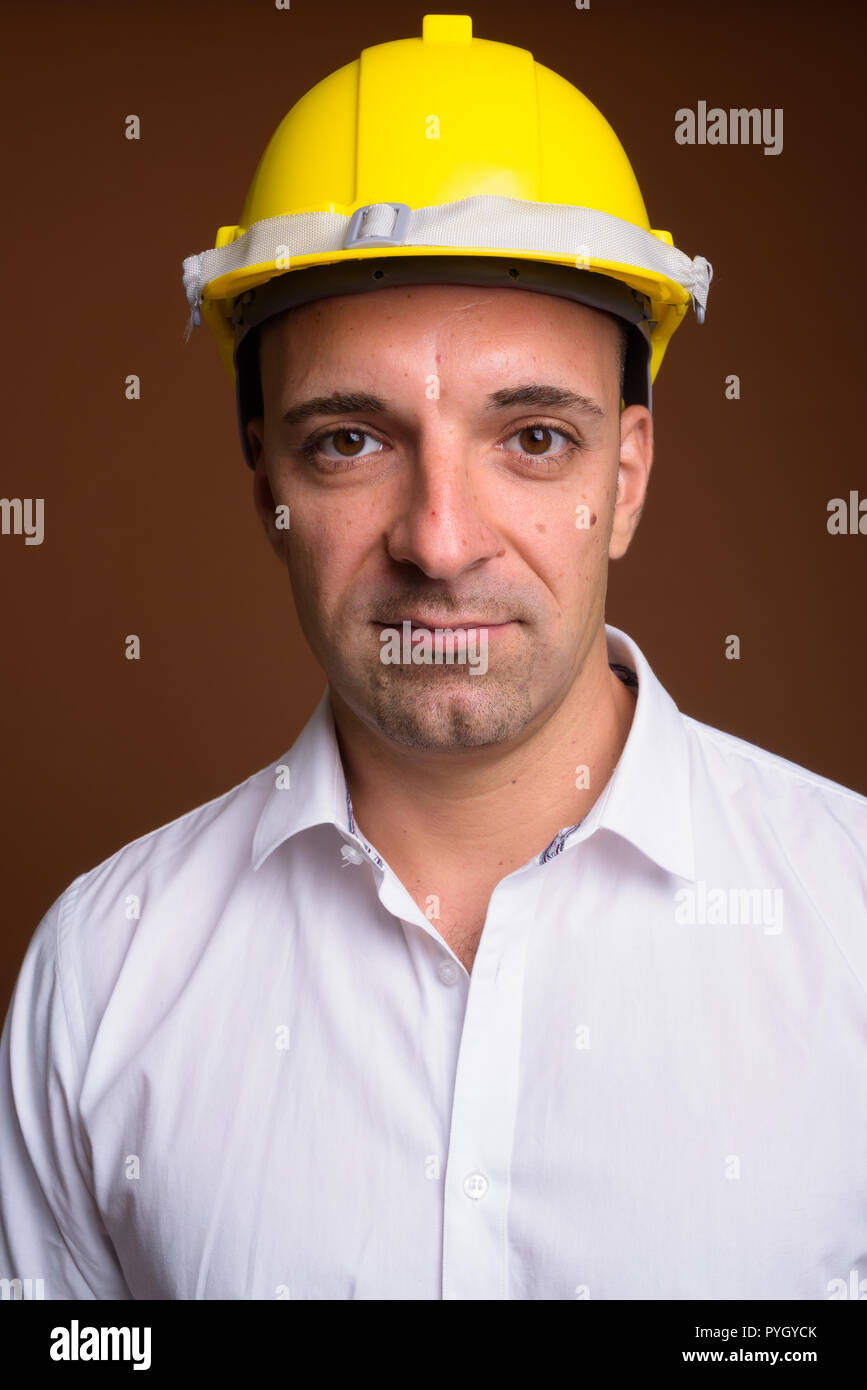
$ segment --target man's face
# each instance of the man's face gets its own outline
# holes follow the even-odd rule
[[[262,326],[260,356],[265,417],[248,424],[257,506],[275,549],[287,565],[301,626],[333,689],[359,718],[390,739],[412,748],[443,751],[512,741],[546,720],[571,689],[603,625],[608,559],[624,554],[640,514],[652,456],[652,421],[646,408],[632,405],[620,416],[617,325],[606,315],[570,301],[522,290],[427,285],[325,299],[285,313]],[[451,664],[386,664],[381,658],[384,629],[402,630],[404,619],[430,630],[470,624],[487,630],[487,670],[474,672],[466,651]],[[275,526],[275,508],[289,506],[290,528]],[[317,397],[312,414],[297,411]]]

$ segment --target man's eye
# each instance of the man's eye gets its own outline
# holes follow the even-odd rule
[[[338,469],[342,466],[351,467],[354,462],[382,451],[382,443],[364,430],[354,427],[341,427],[317,434],[302,446],[303,454],[314,462],[325,462]],[[580,443],[573,435],[540,422],[523,427],[507,440],[503,447],[509,452],[516,452],[530,463],[555,461],[566,457]],[[555,450],[555,442],[558,438],[562,445]],[[509,447],[514,441],[518,442],[518,449]]]
[[[308,440],[303,447],[303,451],[306,456],[313,459],[322,458],[333,464],[350,463],[357,459],[370,456],[370,453],[382,450],[382,444],[365,431],[352,427],[341,428],[324,432]],[[363,443],[364,439],[377,447],[373,450],[364,450]],[[329,453],[323,446],[330,443],[334,451]]]
[[[523,427],[512,436],[504,445],[508,452],[519,452],[523,457],[532,462],[538,459],[543,461],[551,457],[553,448],[552,440],[558,437],[568,445],[574,447],[578,446],[578,440],[572,435],[542,423],[535,423]],[[554,458],[561,458],[571,452],[571,447],[557,449]],[[507,446],[514,440],[518,441],[519,448],[515,451]]]

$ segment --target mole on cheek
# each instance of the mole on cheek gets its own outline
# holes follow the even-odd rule
[[[541,523],[536,523],[536,530],[542,534],[546,533],[546,526]]]
[[[590,520],[590,526],[597,524],[597,516],[595,513],[591,513]]]

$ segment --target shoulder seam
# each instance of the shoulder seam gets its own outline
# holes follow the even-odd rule
[[[856,791],[799,765],[780,755],[696,719],[688,715],[681,716],[697,728],[703,736],[709,736],[715,741],[725,745],[727,750],[757,765],[766,765],[771,770],[786,774],[793,779],[839,795],[848,800],[867,806],[867,797]]]
[[[61,1000],[66,1027],[70,1039],[77,1089],[79,1093],[83,1080],[83,1059],[79,1056],[81,1049],[87,1047],[86,1029],[84,1023],[84,1013],[78,979],[73,962],[69,982],[65,979],[62,958],[65,954],[65,939],[68,921],[75,915],[81,887],[87,875],[81,874],[73,881],[61,896],[57,908],[54,932],[54,971]],[[69,1003],[69,983],[74,990],[77,1013],[77,1027],[73,1029]]]
[[[853,962],[834,929],[803,880],[796,864],[787,853],[785,857],[791,873],[799,885],[805,899],[809,902],[817,920],[821,923],[823,929],[854,979],[863,995],[867,998],[867,981]]]
[[[108,870],[120,856],[137,846],[142,845],[150,839],[173,827],[179,827],[187,820],[241,791],[257,778],[268,772],[275,764],[276,760],[259,769],[241,782],[223,792],[167,821],[118,847],[118,849],[79,876],[82,881],[101,869]]]

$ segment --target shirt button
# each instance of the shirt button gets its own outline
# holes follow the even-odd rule
[[[447,985],[451,985],[455,983],[458,977],[458,971],[456,965],[451,960],[445,960],[438,965],[438,974],[442,982]]]
[[[484,1196],[488,1190],[489,1182],[486,1176],[480,1172],[473,1172],[465,1177],[463,1185],[466,1195],[474,1200],[478,1200]]]

